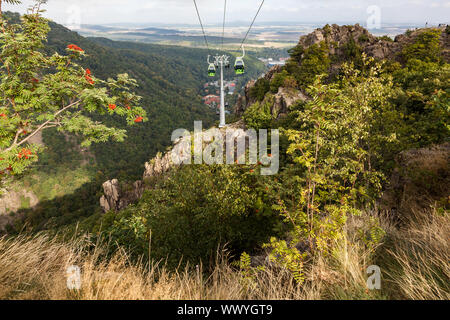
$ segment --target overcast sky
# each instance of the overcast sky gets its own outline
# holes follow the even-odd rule
[[[332,23],[347,22],[353,23],[366,21],[368,17],[367,8],[376,4],[381,10],[381,23],[423,23],[428,22],[433,24],[450,22],[450,0],[266,0],[258,20],[259,22],[280,21],[285,21],[301,23],[322,22]],[[83,24],[141,23],[152,25],[160,23],[177,24],[190,24],[197,23],[197,18],[192,0],[49,0],[45,7],[47,11],[46,16],[59,23],[66,25],[78,20]],[[228,0],[228,6],[227,21],[250,21],[256,12],[261,0]],[[223,13],[224,0],[197,0],[201,14],[205,24],[217,24],[222,19]],[[34,2],[31,0],[23,0],[23,5],[4,5],[7,10],[17,11],[24,13],[29,5]]]

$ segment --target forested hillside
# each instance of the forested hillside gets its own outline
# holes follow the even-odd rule
[[[83,66],[90,69],[98,78],[105,79],[115,74],[126,73],[137,80],[139,86],[135,91],[143,98],[141,104],[147,112],[150,121],[129,129],[127,140],[123,143],[110,142],[92,145],[89,150],[77,148],[77,138],[65,136],[52,129],[43,133],[43,141],[48,149],[34,168],[30,178],[24,179],[15,189],[23,187],[32,190],[39,200],[43,201],[37,209],[39,216],[56,217],[72,216],[71,221],[75,221],[78,215],[88,215],[98,210],[98,193],[101,189],[102,182],[113,177],[134,181],[140,177],[144,168],[144,163],[171,144],[170,138],[173,130],[180,128],[192,129],[194,120],[202,120],[206,127],[212,125],[216,118],[216,113],[202,103],[199,92],[205,82],[210,80],[207,75],[206,57],[209,51],[182,47],[139,44],[112,41],[105,39],[87,39],[58,24],[50,22],[50,31],[46,51],[64,53],[68,44],[75,44],[84,49],[88,57],[81,62]],[[240,80],[242,84],[264,71],[264,65],[251,56],[247,61],[251,67],[251,72]],[[97,118],[107,124],[120,128],[126,125],[118,118]],[[19,22],[19,14],[7,13],[6,17],[12,21]],[[25,199],[21,202],[24,208],[30,207],[30,200]],[[24,215],[33,214],[27,211]]]
[[[113,74],[127,72],[132,77],[138,80],[139,87],[136,92],[143,97],[142,104],[148,112],[150,121],[139,128],[130,131],[126,144],[116,144],[98,145],[91,147],[101,171],[112,177],[136,178],[142,174],[143,164],[159,151],[163,151],[170,143],[170,136],[173,130],[180,128],[192,129],[194,120],[202,120],[207,127],[215,121],[216,115],[203,105],[198,93],[204,82],[209,80],[206,70],[206,58],[209,51],[182,47],[151,45],[113,41],[106,39],[97,38],[87,39],[55,23],[50,23],[52,29],[49,35],[49,48],[62,52],[69,43],[76,43],[88,52],[89,57],[85,60],[85,65],[95,72],[98,77],[106,78]],[[248,58],[250,73],[241,81],[245,82],[265,71],[264,66],[254,58]]]

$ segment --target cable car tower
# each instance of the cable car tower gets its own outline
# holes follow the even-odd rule
[[[222,128],[226,126],[225,107],[225,100],[224,79],[224,68],[229,68],[230,64],[229,60],[230,58],[229,56],[225,55],[218,55],[214,56],[214,63],[210,63],[210,55],[208,55],[208,64],[210,69],[212,64],[215,68],[220,68],[220,121],[219,128]],[[211,70],[210,72],[209,71],[210,75],[212,74]],[[215,69],[214,71],[214,76],[215,74]]]
[[[217,68],[220,68],[220,121],[219,128],[226,127],[225,106],[224,73],[224,68],[226,69],[230,68],[230,56],[224,54],[222,55],[217,54],[214,56],[211,55],[209,46],[206,35],[201,18],[196,1],[197,0],[193,0],[198,17],[202,30],[205,42],[209,53],[207,58],[208,68],[208,76],[215,77]],[[244,44],[265,1],[266,0],[262,0],[258,10],[242,42],[240,48],[243,52],[242,56],[236,58],[234,68],[236,75],[243,75],[245,72],[245,62],[244,64],[245,51]],[[226,15],[227,4],[227,0],[225,0],[224,11],[223,23],[222,42],[222,52],[224,48],[224,39]],[[211,57],[214,57],[214,62],[211,62]]]

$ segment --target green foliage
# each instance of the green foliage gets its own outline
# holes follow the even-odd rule
[[[247,167],[221,166],[214,167],[204,165],[200,166],[189,166],[171,174],[168,178],[158,182],[154,188],[146,192],[139,205],[127,209],[117,214],[109,213],[99,222],[106,234],[111,236],[115,243],[132,248],[134,253],[148,255],[149,242],[151,237],[151,256],[158,260],[167,258],[170,265],[176,267],[182,257],[185,261],[197,263],[201,260],[206,263],[215,255],[218,247],[227,244],[234,253],[250,252],[260,243],[267,241],[270,236],[278,233],[279,220],[270,205],[273,195],[266,188],[264,179],[253,172],[255,170]]]
[[[305,281],[304,268],[304,262],[307,257],[307,253],[300,253],[297,248],[290,246],[283,240],[279,240],[275,238],[271,238],[270,243],[264,246],[267,248],[271,248],[271,252],[269,256],[270,261],[289,270],[292,273],[293,277],[297,284],[301,285]]]
[[[298,283],[303,282],[302,271],[306,254],[299,252],[295,245],[299,243],[306,243],[310,253],[318,252],[328,254],[337,240],[343,239],[346,222],[349,215],[359,215],[362,207],[371,204],[380,193],[383,175],[373,167],[378,155],[379,146],[391,143],[394,138],[378,127],[378,112],[390,111],[389,97],[393,94],[392,82],[380,75],[381,65],[370,66],[375,62],[363,56],[364,63],[368,70],[366,75],[350,66],[344,66],[344,76],[339,83],[323,85],[318,77],[314,85],[309,87],[308,92],[312,99],[295,112],[299,129],[290,129],[285,131],[290,143],[287,153],[291,156],[295,165],[288,168],[285,173],[288,177],[284,183],[285,187],[290,189],[288,198],[283,193],[273,207],[285,218],[285,222],[292,228],[288,235],[289,243],[283,240],[272,239],[266,246],[273,249],[272,256],[273,260],[291,270]],[[379,236],[374,230],[373,237]]]
[[[359,230],[359,234],[360,240],[364,243],[367,248],[371,248],[373,250],[379,245],[385,236],[386,234],[385,230],[381,227],[378,219],[374,217],[370,217],[368,223],[369,224],[364,227],[368,230],[365,233],[363,230]]]
[[[289,88],[296,88],[299,86],[298,85],[295,78],[288,73],[287,70],[284,70],[280,73],[276,73],[270,83],[270,89],[271,93],[275,94],[279,92],[278,91],[280,87]]]
[[[302,45],[297,45],[289,50],[288,52],[290,55],[291,59],[298,63],[300,63],[302,59],[304,52],[305,54],[305,50]]]
[[[405,67],[394,72],[394,81],[401,88],[397,92],[394,101],[401,119],[398,123],[398,136],[401,142],[400,147],[402,149],[421,147],[433,143],[440,143],[449,138],[449,129],[448,124],[450,120],[449,105],[450,89],[450,68],[449,64],[441,64],[423,61],[415,59],[410,59]]]
[[[361,42],[368,42],[369,40],[369,36],[366,34],[362,34],[358,37],[358,41]]]
[[[281,86],[283,86],[285,80],[289,75],[287,71],[288,70],[284,70],[280,73],[275,74],[271,82],[270,83],[270,89],[271,93],[276,94]]]
[[[390,42],[394,42],[394,41],[390,36],[386,35],[382,36],[377,38],[380,39],[378,40]]]
[[[243,116],[243,118],[248,128],[252,128],[256,130],[269,128],[273,119],[271,112],[271,105],[273,105],[273,97],[269,97],[262,102],[257,102],[247,108]]]
[[[402,55],[405,61],[407,62],[412,59],[417,59],[423,62],[440,62],[442,58],[441,57],[441,48],[440,44],[441,30],[439,29],[427,29],[420,32],[415,39],[413,43],[404,47],[402,51]]]
[[[77,221],[77,217],[84,217],[99,211],[98,201],[102,183],[111,178],[133,181],[140,178],[144,169],[144,163],[171,144],[170,137],[173,130],[181,127],[189,129],[193,127],[194,120],[203,120],[205,127],[212,125],[215,114],[205,107],[197,94],[198,90],[207,79],[202,69],[207,51],[203,50],[171,46],[162,46],[136,43],[116,42],[105,39],[87,39],[53,22],[49,22],[51,29],[48,35],[48,42],[43,49],[47,55],[52,55],[56,52],[63,56],[66,52],[67,44],[75,43],[87,52],[81,62],[84,69],[90,69],[97,78],[107,79],[119,74],[127,72],[137,80],[138,86],[134,90],[143,97],[140,103],[148,114],[150,121],[129,127],[120,116],[107,114],[103,115],[92,113],[88,115],[91,119],[128,132],[126,143],[119,143],[112,141],[92,145],[88,148],[78,148],[82,141],[81,137],[69,136],[53,128],[43,131],[43,141],[47,147],[39,155],[39,159],[31,168],[39,173],[38,181],[44,181],[47,174],[49,181],[65,180],[69,171],[86,172],[86,176],[69,185],[61,188],[56,185],[51,191],[48,184],[37,194],[42,201],[35,213],[30,210],[22,214],[33,216],[34,229],[39,229],[43,226],[61,227],[60,223]],[[20,24],[20,15],[6,12],[3,17],[11,24]],[[249,63],[258,75],[264,70],[253,58],[249,58]],[[77,188],[74,194],[61,195],[62,190],[73,192],[72,186]],[[57,209],[63,219],[54,219],[54,213]],[[92,181],[82,186],[78,183],[87,179]],[[90,168],[77,170],[82,165]],[[10,179],[10,174],[2,177]],[[48,202],[54,195],[58,197]],[[15,178],[23,178],[17,174]],[[244,77],[242,81],[249,81]]]
[[[252,266],[251,257],[248,253],[244,252],[245,253],[242,253],[239,260],[236,264],[239,268],[241,277],[241,282],[245,290],[251,290],[255,288],[255,279],[258,273],[265,270],[266,269],[262,266],[254,267]]]
[[[237,262],[245,288],[253,290],[257,273],[264,269],[252,267],[251,254],[261,247],[271,249],[270,262],[290,271],[298,284],[304,284],[308,264],[316,254],[332,259],[339,250],[336,243],[347,244],[346,231],[349,218],[371,209],[394,165],[394,157],[403,150],[449,140],[449,64],[420,58],[423,50],[405,50],[414,54],[404,65],[392,62],[383,67],[372,59],[367,59],[355,41],[346,44],[346,62],[342,67],[340,76],[323,81],[331,66],[326,42],[305,49],[299,46],[291,50],[291,59],[285,69],[270,81],[260,78],[249,94],[258,101],[246,110],[243,118],[248,128],[284,127],[281,139],[281,171],[274,177],[258,176],[258,166],[186,166],[152,182],[141,201],[121,212],[93,215],[98,209],[99,187],[105,179],[102,173],[89,172],[95,180],[71,195],[42,203],[33,212],[23,211],[18,214],[27,217],[10,228],[19,231],[25,226],[33,226],[35,231],[76,223],[84,218],[79,227],[109,239],[117,246],[128,248],[133,257],[167,259],[170,266],[177,267],[180,260],[191,263],[213,261],[217,248],[227,244],[235,257],[244,252]],[[104,39],[80,39],[76,41],[92,55],[85,61],[102,78],[128,70],[140,86],[136,91],[144,96],[143,101],[152,123],[133,129],[128,145],[119,147],[110,143],[89,148],[100,168],[128,177],[142,173],[142,164],[168,144],[171,130],[185,125],[188,130],[194,117],[211,118],[200,106],[199,97],[193,97],[204,80],[204,51],[191,49],[115,42]],[[271,111],[279,87],[305,89],[309,99],[291,107],[291,112],[283,119],[274,120]],[[84,161],[75,154],[58,154],[65,140],[55,132],[48,131],[44,139],[50,142],[49,155],[39,160],[47,166]],[[373,217],[358,235],[358,241],[367,249],[375,249],[383,239],[384,231]],[[55,25],[51,47],[65,51],[64,39],[76,36]],[[413,179],[424,180],[424,188],[438,180],[420,171]],[[121,118],[113,116],[106,119],[115,126]],[[67,177],[65,172],[61,172],[50,180]],[[180,73],[187,75],[188,81],[180,81]]]
[[[250,89],[250,97],[255,98],[259,101],[262,101],[264,98],[266,93],[269,92],[270,88],[270,83],[266,78],[261,78],[256,81],[256,82],[254,86]]]
[[[329,50],[326,42],[322,42],[319,44],[315,44],[305,49],[298,46],[291,50],[292,58],[287,65],[287,69],[290,75],[294,76],[299,85],[303,87],[312,84],[317,75],[328,74],[329,68],[331,63],[328,52]]]
[[[348,42],[344,45],[344,52],[346,61],[351,62],[355,63],[354,64],[357,68],[361,68],[363,65],[362,54],[362,50],[359,44],[351,37]]]

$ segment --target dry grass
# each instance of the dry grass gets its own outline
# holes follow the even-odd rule
[[[105,259],[105,248],[101,246],[94,246],[83,240],[61,243],[42,235],[31,238],[23,237],[8,240],[0,238],[0,299],[71,299],[94,300],[137,300],[141,299],[150,300],[194,300],[267,299],[274,300],[297,299],[320,299],[325,297],[329,288],[338,284],[343,288],[355,278],[362,281],[361,270],[353,270],[353,265],[347,262],[340,265],[349,276],[347,280],[336,272],[330,270],[324,259],[319,259],[309,267],[307,282],[302,286],[298,286],[288,271],[281,269],[268,269],[259,273],[251,281],[245,281],[239,272],[227,263],[222,255],[217,258],[218,262],[216,267],[209,277],[204,277],[201,267],[189,268],[176,272],[170,272],[163,266],[154,264],[149,267],[141,263],[131,263],[125,251],[119,251],[111,258]],[[82,273],[82,289],[77,292],[68,290],[66,286],[66,269],[72,265],[80,266]]]
[[[126,252],[120,249],[113,257],[106,258],[107,245],[93,244],[85,238],[62,243],[44,235],[29,237],[22,236],[14,239],[0,239],[0,299],[70,299],[93,300],[233,300],[271,300],[348,299],[383,299],[391,297],[410,299],[449,299],[449,252],[448,243],[450,228],[448,216],[435,216],[431,219],[429,215],[425,218],[401,231],[387,228],[392,243],[381,248],[390,262],[380,266],[388,278],[383,283],[382,291],[369,291],[366,287],[366,268],[373,263],[373,252],[357,241],[354,230],[364,225],[365,218],[350,221],[346,239],[336,242],[333,252],[327,256],[318,256],[308,263],[305,270],[306,282],[301,286],[297,285],[289,272],[280,268],[269,268],[256,274],[253,279],[243,279],[240,273],[228,263],[224,254],[218,255],[216,267],[207,278],[200,267],[171,272],[161,264],[148,264],[131,262]],[[68,291],[66,284],[66,269],[74,264],[81,267],[82,289],[78,291]]]
[[[413,211],[414,219],[402,229],[396,231],[391,234],[391,246],[386,248],[386,252],[392,262],[386,274],[397,290],[400,297],[407,299],[420,300],[450,300],[450,249],[449,245],[450,233],[450,219],[448,213],[440,216],[435,213],[431,214],[427,211]]]

